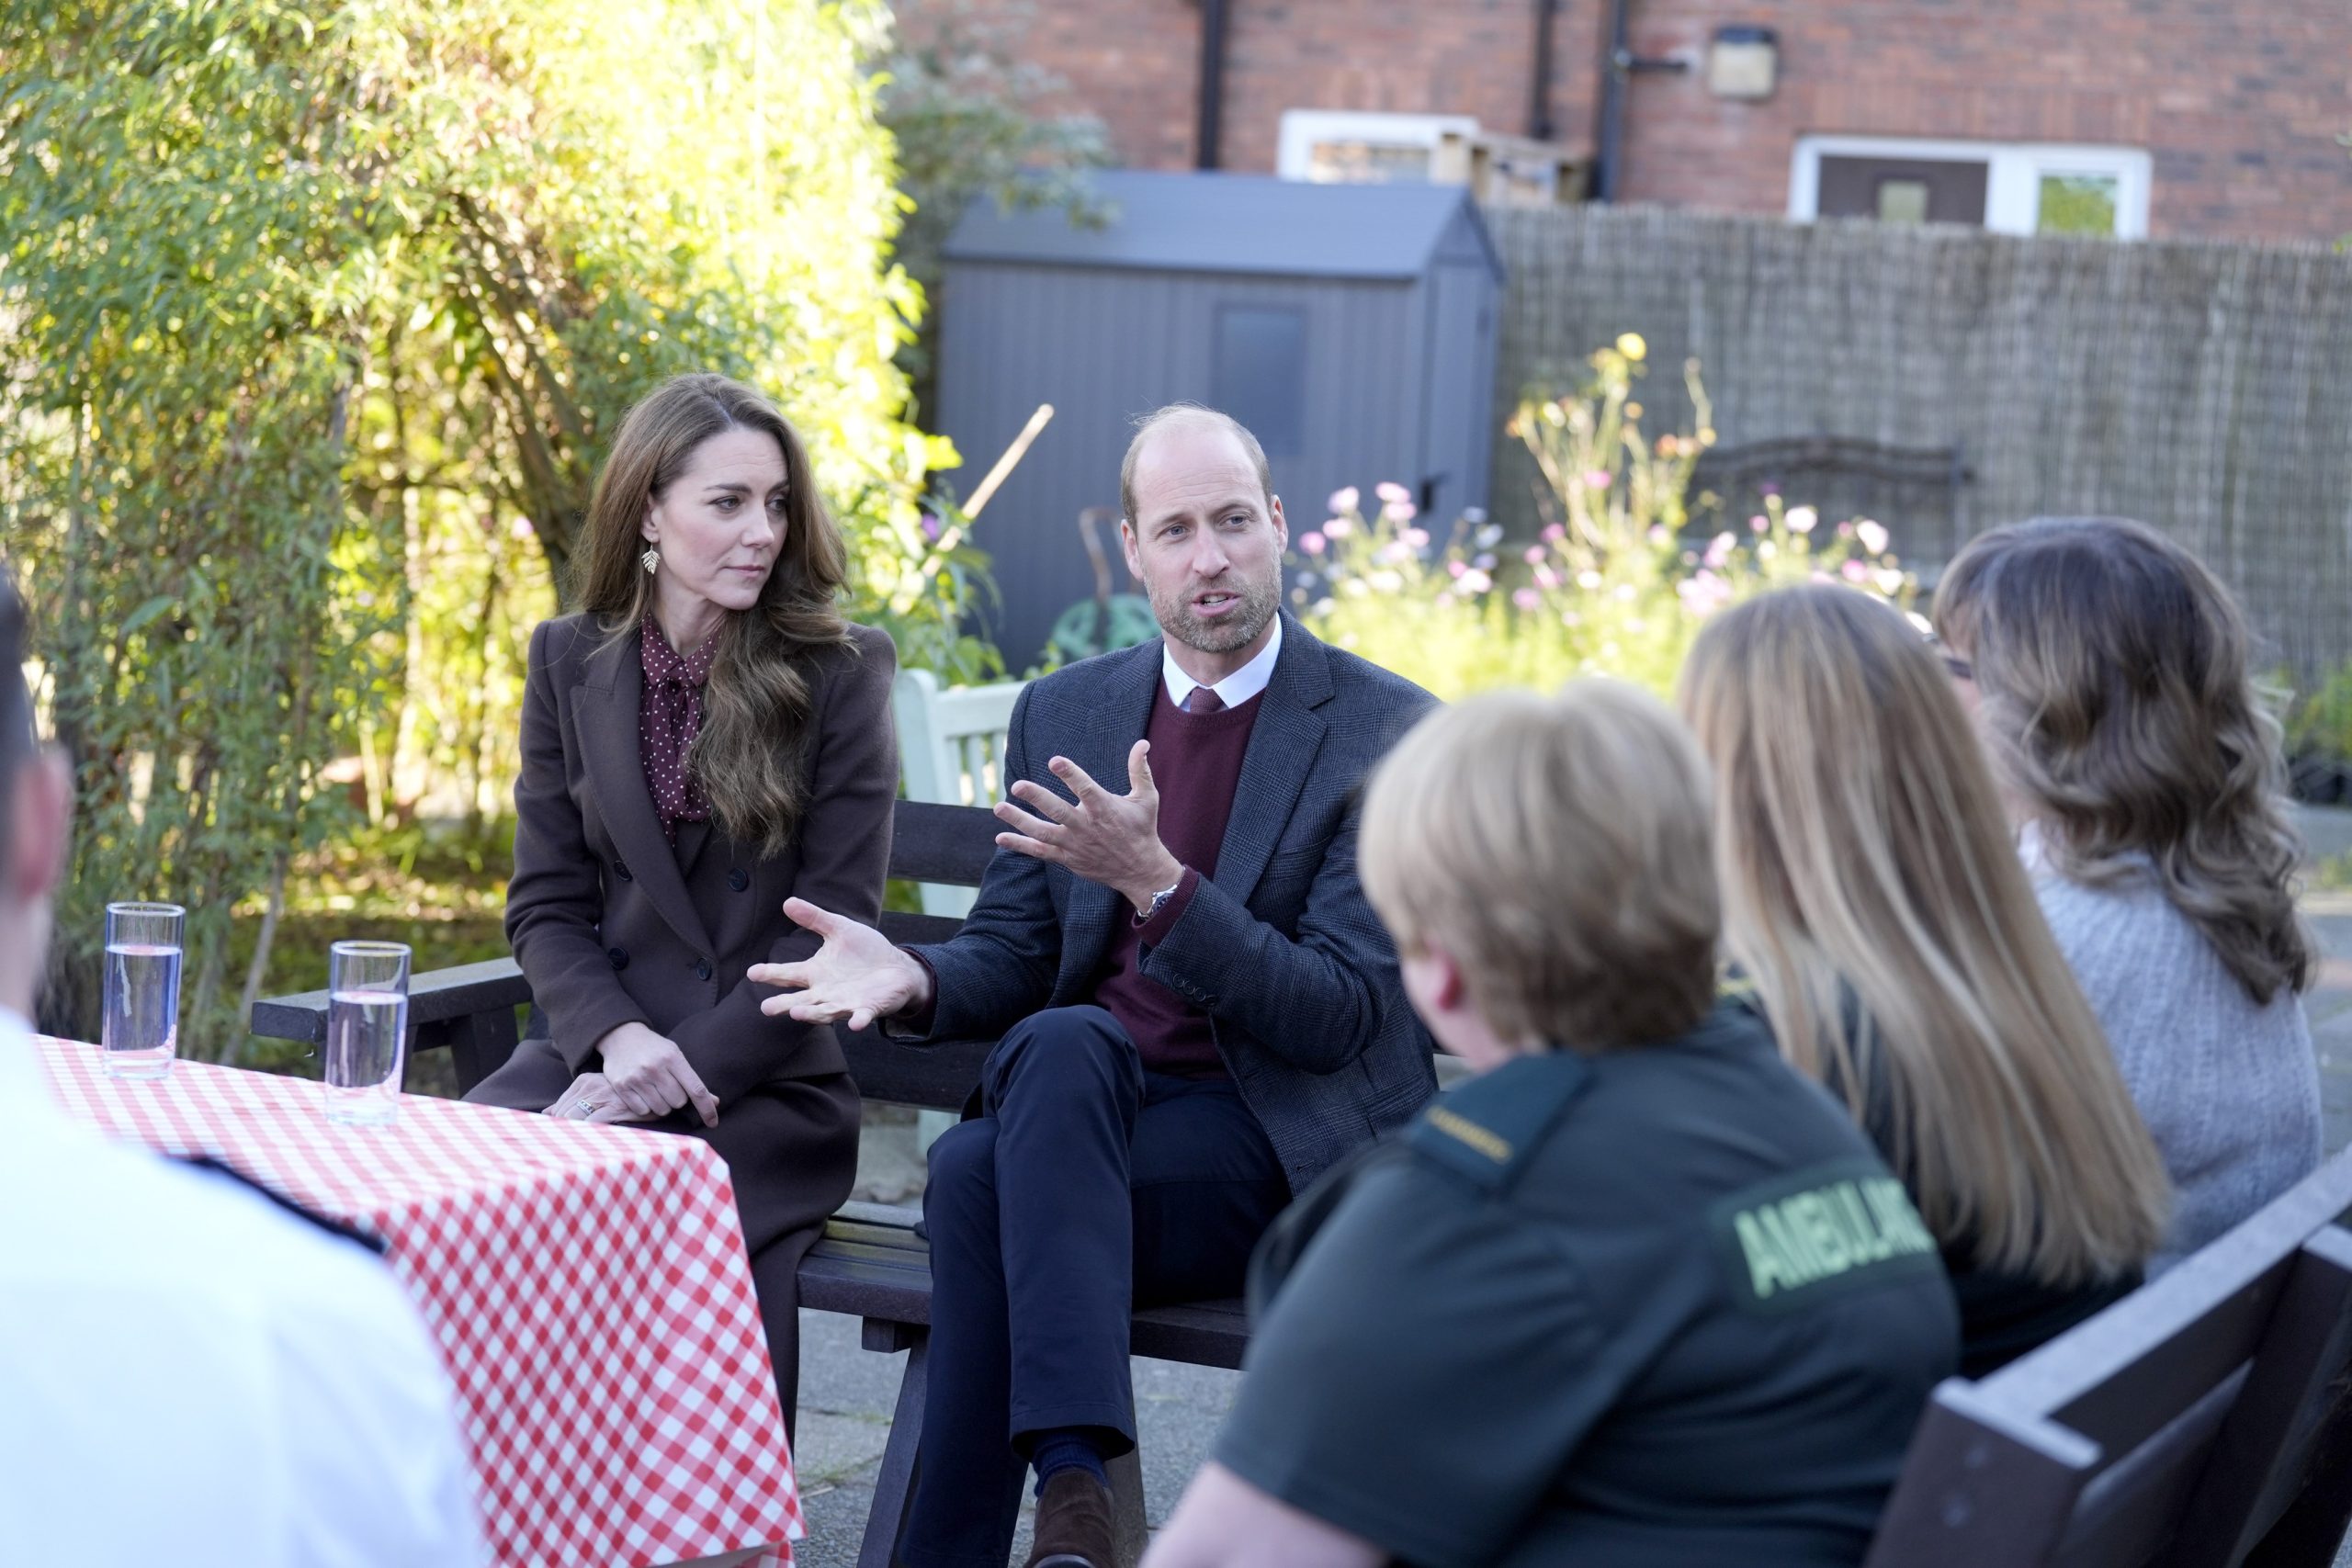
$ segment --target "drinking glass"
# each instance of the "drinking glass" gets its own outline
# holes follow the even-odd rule
[[[331,945],[328,1024],[322,1064],[329,1122],[344,1125],[379,1126],[395,1121],[404,1057],[411,951],[406,945],[390,942],[346,941]]]
[[[178,1007],[182,967],[184,908],[172,904],[124,902],[107,905],[103,1002],[102,1043],[107,1072],[114,1078],[155,1079],[167,1076],[175,1056]]]

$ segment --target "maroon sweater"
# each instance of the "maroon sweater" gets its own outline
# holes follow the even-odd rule
[[[1095,1001],[1116,1018],[1135,1040],[1146,1069],[1190,1077],[1225,1076],[1208,1015],[1139,970],[1142,950],[1163,940],[1183,913],[1201,878],[1214,876],[1247,748],[1263,694],[1216,714],[1196,715],[1176,707],[1161,681],[1147,728],[1151,772],[1159,798],[1159,837],[1185,869],[1176,893],[1148,923],[1127,917],[1119,920],[1096,985]]]

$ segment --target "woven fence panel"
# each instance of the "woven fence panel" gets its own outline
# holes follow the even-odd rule
[[[1496,209],[1486,215],[1509,268],[1498,402],[1508,410],[1529,387],[1574,387],[1592,349],[1630,330],[1647,339],[1650,368],[1640,391],[1652,434],[1690,428],[1679,366],[1698,359],[1721,446],[1818,434],[1905,446],[1960,446],[1974,476],[1957,509],[1884,518],[1915,565],[1939,565],[1976,528],[2037,514],[2109,513],[2143,518],[2188,543],[2239,587],[2270,657],[2307,676],[2352,659],[2352,258],[2324,248],[2025,239],[1961,230],[1838,222],[1806,225],[1657,209]],[[1532,527],[1538,508],[1535,469],[1514,442],[1498,443],[1493,511],[1516,532]]]

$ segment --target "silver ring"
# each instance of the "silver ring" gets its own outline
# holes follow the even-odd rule
[[[567,1119],[584,1120],[592,1119],[595,1113],[603,1109],[602,1102],[582,1100],[574,1104],[567,1113]]]

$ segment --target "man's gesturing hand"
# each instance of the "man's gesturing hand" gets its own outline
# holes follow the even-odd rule
[[[1021,805],[1009,801],[995,806],[995,814],[1013,830],[997,835],[999,846],[1064,866],[1076,875],[1121,893],[1142,913],[1147,912],[1155,894],[1175,884],[1183,867],[1159,840],[1157,829],[1159,799],[1148,761],[1148,741],[1138,740],[1129,753],[1130,792],[1124,796],[1108,793],[1074,761],[1057,755],[1048,768],[1076,796],[1075,806],[1037,783],[1024,780],[1012,784],[1011,793]]]
[[[786,1014],[804,1022],[830,1022],[846,1019],[851,1030],[863,1030],[875,1021],[922,1004],[930,998],[929,971],[871,928],[836,915],[795,897],[782,906],[789,919],[822,938],[820,948],[809,959],[795,964],[751,965],[746,976],[752,982],[782,987],[786,994],[765,998],[759,1005],[770,1017]]]

